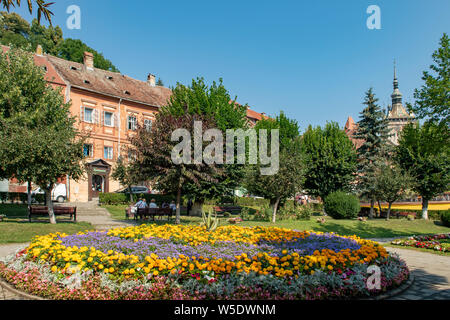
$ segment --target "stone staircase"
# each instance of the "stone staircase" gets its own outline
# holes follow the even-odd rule
[[[68,206],[77,206],[77,222],[88,222],[92,224],[97,230],[105,230],[113,228],[130,226],[136,223],[132,220],[127,221],[117,220],[113,219],[107,209],[99,207],[98,201],[92,201],[88,202],[73,202],[65,204]]]

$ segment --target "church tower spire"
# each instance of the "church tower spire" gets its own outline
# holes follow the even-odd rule
[[[394,59],[394,79],[393,84],[394,90],[391,96],[392,100],[392,109],[398,109],[398,107],[402,107],[402,95],[400,91],[399,90],[399,83],[397,78],[396,69],[396,63]]]

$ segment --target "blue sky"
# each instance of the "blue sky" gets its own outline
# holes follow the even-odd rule
[[[272,115],[282,110],[290,117],[297,119],[303,132],[308,124],[323,125],[329,120],[337,121],[342,127],[349,115],[358,120],[365,91],[372,86],[382,108],[389,104],[392,91],[393,59],[397,60],[400,89],[406,101],[413,101],[413,89],[422,86],[421,76],[431,63],[431,54],[438,46],[439,39],[444,32],[450,33],[450,0],[417,0],[273,1],[195,1],[146,1],[77,0],[69,1],[55,0],[53,23],[61,26],[65,37],[78,38],[102,53],[116,65],[122,73],[144,81],[149,72],[161,77],[166,85],[189,84],[192,78],[203,76],[208,83],[221,78],[233,97],[237,96],[240,103],[248,103],[254,110]],[[74,4],[81,8],[81,30],[70,30],[66,28],[67,7]],[[381,30],[369,30],[366,26],[367,15],[366,10],[369,5],[378,5],[381,10]],[[14,10],[28,20],[32,19],[25,8]]]

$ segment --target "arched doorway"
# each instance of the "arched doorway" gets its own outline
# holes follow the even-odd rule
[[[91,201],[96,198],[98,198],[100,193],[109,192],[109,178],[111,167],[108,163],[100,159],[98,160],[87,164],[88,182],[88,200]]]

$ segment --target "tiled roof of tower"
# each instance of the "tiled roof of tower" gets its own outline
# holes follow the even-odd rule
[[[345,132],[350,140],[351,140],[357,150],[364,142],[364,140],[358,139],[356,139],[352,136],[356,133],[358,126],[354,121],[352,117],[350,115],[347,120],[346,124],[344,128]]]
[[[50,61],[57,71],[71,86],[108,95],[142,103],[157,107],[165,105],[171,94],[171,89],[159,86],[152,86],[147,82],[134,79],[125,75],[95,68],[89,71],[84,64],[74,62],[48,55],[45,56]]]

